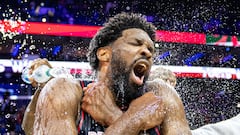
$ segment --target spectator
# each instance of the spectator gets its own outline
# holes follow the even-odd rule
[[[1,113],[1,120],[2,118],[4,125],[5,123],[5,128],[4,135],[5,133],[7,134],[14,135],[15,133],[16,120],[15,115],[17,111],[16,103],[12,100],[10,98],[10,92],[8,91],[6,91],[3,96],[3,100],[1,104],[0,103]]]

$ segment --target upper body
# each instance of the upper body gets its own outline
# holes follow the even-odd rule
[[[143,25],[137,23],[133,14],[128,17],[124,15],[116,16],[105,25],[105,29],[103,29],[98,33],[90,44],[90,47],[97,44],[101,47],[96,51],[96,55],[94,58],[94,49],[90,49],[90,64],[94,67],[95,65],[94,60],[98,60],[99,66],[95,67],[98,71],[98,82],[90,85],[84,89],[84,94],[82,108],[92,116],[97,121],[107,126],[105,134],[121,134],[128,135],[139,134],[140,131],[149,129],[161,125],[161,132],[166,135],[169,134],[191,134],[185,116],[183,105],[178,95],[172,87],[169,87],[163,83],[158,81],[146,82],[147,79],[150,73],[151,67],[153,63],[154,43],[154,29],[151,25],[147,23]],[[110,41],[108,46],[100,46],[106,44],[102,42],[101,32],[105,32],[110,27],[119,20],[119,24],[115,26],[126,26],[120,33],[119,36],[116,40]],[[116,28],[109,32],[116,32],[120,28]],[[145,25],[145,29],[140,27]],[[142,21],[140,18],[138,21]]]
[[[47,83],[43,88],[39,96],[36,107],[36,116],[34,124],[34,134],[77,134],[76,126],[75,122],[80,104],[82,109],[91,115],[93,119],[100,123],[101,125],[106,127],[105,135],[111,134],[126,135],[130,135],[139,134],[142,130],[146,130],[161,125],[161,131],[164,135],[183,134],[191,134],[185,116],[183,105],[180,98],[173,88],[159,81],[146,82],[153,62],[152,58],[154,51],[155,28],[151,24],[147,22],[139,14],[127,14],[123,13],[115,16],[108,21],[98,32],[90,42],[89,57],[90,64],[97,74],[97,79],[95,83],[89,84],[83,91],[78,83],[71,79],[58,78],[54,78]],[[84,96],[82,96],[84,90]]]
[[[0,111],[0,116],[5,117],[5,115],[14,114],[17,112],[16,103],[12,100],[10,99],[10,95],[11,95],[9,91],[5,91],[2,96],[2,99],[0,103],[0,107],[1,113]],[[6,118],[8,118],[7,116]]]
[[[240,114],[238,114],[238,115],[232,118],[219,122],[212,124],[210,124],[203,126],[191,131],[192,133],[192,135],[238,135],[240,132]]]

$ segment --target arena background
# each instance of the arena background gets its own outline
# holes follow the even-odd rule
[[[80,1],[74,0],[57,0],[53,1],[47,0],[14,0],[10,2],[7,0],[2,0],[0,4],[0,32],[1,37],[0,42],[0,88],[1,100],[5,92],[9,90],[12,100],[16,103],[11,106],[18,109],[13,113],[8,114],[14,117],[15,131],[16,134],[24,134],[20,126],[26,106],[35,90],[29,85],[24,83],[21,79],[21,71],[26,66],[35,58],[47,58],[55,67],[62,66],[67,67],[75,77],[82,80],[82,84],[86,84],[92,79],[91,70],[88,64],[86,55],[90,39],[108,17],[123,11],[128,12],[135,12],[144,14],[147,20],[154,23],[158,29],[157,31],[156,54],[154,58],[154,67],[161,66],[171,69],[177,76],[177,90],[183,100],[186,112],[187,118],[192,129],[210,123],[214,123],[234,116],[240,112],[239,104],[240,102],[239,81],[240,77],[240,38],[239,34],[240,30],[240,5],[238,1],[204,1],[182,0],[157,1],[153,0],[116,1],[104,0],[99,1],[87,0]],[[0,124],[0,129],[2,135],[7,125],[5,122],[5,116],[1,115]]]

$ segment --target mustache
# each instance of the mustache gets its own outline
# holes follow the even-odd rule
[[[135,63],[140,60],[145,59],[143,60],[149,61],[149,57],[148,59],[147,56],[142,56],[134,60],[134,64]]]

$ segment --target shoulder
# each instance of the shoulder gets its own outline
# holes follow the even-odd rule
[[[175,96],[179,97],[178,93],[177,92],[174,87],[164,81],[165,80],[159,79],[155,79],[151,81],[147,81],[147,91],[151,91],[155,93],[160,96],[169,96],[169,94],[173,96]]]
[[[161,79],[155,79],[155,80],[147,82],[147,90],[150,91],[154,92],[155,95],[160,97],[161,98],[164,105],[165,106],[166,106],[168,110],[176,110],[175,111],[179,110],[183,109],[183,104],[181,98],[173,86],[172,86]]]
[[[48,92],[46,91],[49,90],[53,91],[56,92],[54,91],[59,92],[64,92],[79,91],[81,94],[82,90],[82,89],[79,82],[75,80],[68,78],[54,78],[52,79],[45,85],[43,89],[43,91]],[[48,89],[47,90],[44,90],[44,89]]]
[[[147,86],[149,91],[153,91],[157,97],[158,96],[162,99],[160,104],[163,108],[164,116],[164,120],[161,125],[163,135],[164,134],[187,134],[187,135],[191,134],[185,114],[184,107],[181,99],[179,95],[173,86],[172,86],[161,79],[155,79],[152,81],[147,82]],[[177,128],[176,129],[176,124],[179,127]]]
[[[39,134],[37,133],[46,134],[60,134],[60,132],[63,134],[76,134],[76,126],[75,124],[82,97],[82,88],[81,88],[79,83],[76,81],[72,79],[62,78],[53,78],[44,86],[40,93],[39,97],[37,101],[36,108],[34,124],[34,133]]]
[[[70,100],[73,101],[77,102],[81,99],[83,92],[79,82],[72,79],[66,78],[53,78],[45,85],[41,91],[40,95],[39,96],[40,99],[45,99],[57,101],[61,102],[70,101]]]
[[[69,85],[74,86],[72,85],[77,86],[81,87],[80,86],[80,85],[79,81],[73,80],[75,79],[67,78],[53,78],[47,83],[48,87],[49,85],[53,85],[56,86],[57,85],[61,86],[64,85],[62,86],[67,85]],[[60,83],[61,85],[59,85]]]

